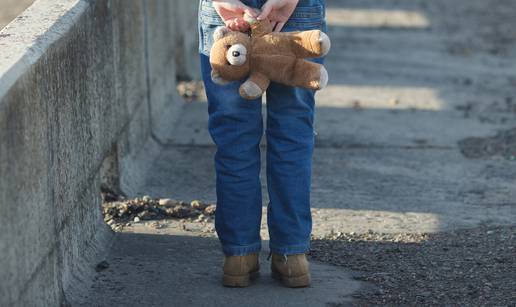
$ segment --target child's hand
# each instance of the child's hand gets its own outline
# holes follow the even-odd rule
[[[272,22],[273,28],[275,32],[280,32],[294,11],[299,1],[300,0],[269,0],[262,6],[262,13],[258,16],[258,20],[262,20],[267,18]]]
[[[243,19],[245,13],[253,17],[258,17],[255,11],[238,0],[213,0],[213,6],[228,28],[233,31],[239,31],[244,32],[249,30],[250,24]]]

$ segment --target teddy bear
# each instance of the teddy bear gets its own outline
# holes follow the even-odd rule
[[[240,87],[239,92],[242,97],[250,100],[260,98],[267,89],[271,81],[294,87],[301,87],[316,90],[326,87],[328,80],[328,74],[323,65],[306,60],[308,58],[324,57],[329,51],[331,44],[329,37],[323,32],[319,30],[313,30],[294,32],[273,32],[271,22],[266,19],[259,21],[250,16],[244,16],[245,20],[251,25],[251,34],[233,31],[225,27],[218,27],[214,33],[214,43],[210,52],[210,62],[212,69],[211,77],[214,83],[222,85],[235,81],[248,78]]]

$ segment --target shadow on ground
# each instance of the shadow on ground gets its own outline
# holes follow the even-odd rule
[[[446,233],[420,235],[416,234],[341,234],[313,241],[311,255],[312,259],[345,267],[359,272],[353,277],[358,280],[371,282],[379,288],[357,292],[353,295],[356,305],[367,306],[513,306],[516,301],[516,281],[514,277],[516,270],[516,227],[483,227],[470,230],[462,230]]]
[[[305,289],[286,289],[270,277],[269,263],[265,260],[267,252],[262,252],[261,265],[261,276],[248,288],[242,289],[221,287],[222,257],[218,240],[214,238],[128,233],[118,233],[108,259],[99,266],[104,269],[97,274],[95,283],[89,292],[89,296],[82,298],[82,303],[73,304],[79,306],[324,306],[328,303],[350,303],[352,293],[360,287],[361,282],[353,280],[346,269],[320,264],[316,262],[312,263],[313,277],[313,286]]]

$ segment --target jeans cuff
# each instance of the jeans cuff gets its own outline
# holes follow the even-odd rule
[[[250,254],[259,252],[261,250],[261,246],[262,246],[261,242],[257,242],[257,243],[249,245],[242,246],[232,245],[222,244],[222,248],[223,252],[226,256],[242,256]]]
[[[286,255],[303,254],[309,251],[310,247],[310,241],[308,240],[307,242],[303,244],[289,245],[277,245],[273,243],[270,242],[269,245],[271,252],[277,254],[282,255]]]

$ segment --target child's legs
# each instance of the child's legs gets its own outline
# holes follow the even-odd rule
[[[285,86],[272,82],[267,93],[267,179],[270,202],[268,208],[268,221],[271,251],[280,254],[297,254],[306,252],[309,248],[310,236],[312,224],[310,208],[310,199],[312,154],[314,146],[314,133],[313,129],[314,113],[314,91],[306,89]]]
[[[272,83],[267,92],[267,179],[269,196],[270,200],[267,215],[269,230],[271,251],[280,254],[297,254],[306,252],[309,248],[312,223],[310,208],[311,173],[312,163],[312,155],[314,147],[314,132],[313,128],[314,114],[314,91],[301,88],[295,88]],[[298,6],[283,31],[326,30],[326,24],[324,20],[325,0],[300,0]],[[315,58],[310,60],[322,64],[323,58]]]
[[[260,250],[260,229],[262,208],[261,185],[259,178],[260,168],[260,152],[259,145],[263,130],[261,107],[261,100],[244,100],[239,94],[240,82],[233,82],[225,86],[214,84],[211,79],[211,69],[207,55],[201,55],[201,61],[202,75],[208,99],[209,121],[209,132],[217,147],[215,158],[217,201],[217,207],[215,221],[216,230],[226,255],[244,255]]]

